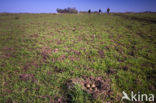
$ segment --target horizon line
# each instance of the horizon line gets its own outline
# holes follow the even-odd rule
[[[151,13],[149,12],[153,13],[156,13],[156,11],[149,11],[151,10],[147,11],[148,10],[144,11],[113,11],[109,13]],[[22,13],[20,14],[24,13],[35,14],[39,14],[43,13],[47,14],[51,13],[49,14],[56,14],[58,12],[9,12],[3,11],[5,12],[0,12],[1,13],[16,13],[14,14]],[[89,12],[87,11],[78,11],[78,13],[85,12]],[[97,12],[99,11],[92,11],[92,13]],[[106,12],[101,12],[104,13],[108,13]],[[66,14],[68,14],[67,12]],[[60,14],[60,13],[59,12],[59,14]]]

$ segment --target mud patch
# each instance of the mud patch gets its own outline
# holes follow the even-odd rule
[[[41,51],[40,53],[44,60],[49,58],[52,52],[53,51],[49,48],[47,47],[43,47],[42,46]]]
[[[0,55],[0,58],[6,58],[15,57],[14,52],[15,54],[15,50],[12,48],[8,48],[6,47],[2,49],[2,53],[1,54],[3,55]]]
[[[39,34],[33,34],[29,37],[34,38],[38,38],[39,36]]]
[[[115,74],[118,72],[114,69],[112,68],[109,68],[106,72],[108,75]]]
[[[64,54],[61,55],[61,56],[57,58],[58,61],[62,61],[68,57]]]
[[[27,64],[23,66],[23,70],[26,71],[32,67],[35,66],[33,67],[38,67],[40,65],[36,62],[32,61],[32,62],[25,63]]]
[[[98,52],[101,58],[104,58],[105,57],[104,52],[103,50],[98,50]]]
[[[59,73],[65,72],[64,71],[64,69],[56,67],[54,67],[54,72]]]
[[[67,103],[63,97],[55,97],[53,103]]]
[[[5,103],[13,103],[13,100],[10,98],[9,97]]]
[[[56,48],[52,51],[56,53],[60,50],[57,48]]]
[[[107,50],[110,50],[110,47],[108,46],[103,47]]]
[[[127,54],[131,56],[135,56],[135,55],[134,51],[131,51]]]
[[[64,50],[64,52],[68,52],[73,53],[77,55],[80,55],[82,53],[80,51],[71,49],[66,49],[68,50]]]
[[[57,40],[57,45],[63,44],[62,43],[62,41],[61,40]]]
[[[53,74],[51,73],[53,72],[49,71],[48,70],[47,75],[51,76]]]
[[[22,80],[25,81],[29,81],[36,82],[37,81],[34,75],[32,74],[22,74],[18,77]]]
[[[94,77],[82,76],[84,77],[80,78],[71,79],[66,82],[66,86],[68,91],[73,90],[74,86],[77,84],[79,84],[82,88],[83,91],[90,95],[91,99],[95,99],[99,97],[99,96],[103,96],[105,98],[110,97],[111,93],[111,89],[110,84],[111,80],[109,79],[104,79],[101,77]]]
[[[73,56],[71,55],[66,58],[72,61],[79,61],[81,59],[79,57]]]
[[[130,67],[129,65],[121,65],[120,68],[121,69],[125,71],[128,71]]]

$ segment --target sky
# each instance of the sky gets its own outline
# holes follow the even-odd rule
[[[101,9],[104,12],[106,12],[106,9],[109,8],[113,12],[139,12],[148,11],[152,11],[156,12],[156,0],[0,0],[0,12],[20,13],[55,13],[57,8],[61,8],[62,9],[68,7],[74,7],[79,11],[88,11],[88,9],[92,9],[90,10],[94,11]]]

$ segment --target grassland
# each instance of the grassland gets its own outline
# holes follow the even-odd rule
[[[63,103],[70,99],[70,102],[77,103],[98,103],[109,102],[116,103],[121,102],[122,91],[126,91],[129,95],[131,91],[145,93],[156,93],[156,22],[156,16],[155,12],[150,14],[122,14],[118,15],[112,14],[108,15],[104,14],[100,15],[96,14],[58,14],[60,15],[52,14],[0,14],[0,103],[59,103],[57,102]],[[100,77],[104,79],[110,79],[109,83],[111,94],[105,97],[101,95],[95,99],[91,99],[90,96],[83,91],[79,85],[75,87],[74,91],[67,93],[68,92],[65,85],[68,80],[78,78],[83,78],[86,77]],[[132,15],[134,19],[131,19]],[[69,93],[71,93],[69,98]]]

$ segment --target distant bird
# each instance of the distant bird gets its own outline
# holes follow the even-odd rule
[[[123,96],[121,100],[126,99],[130,101],[130,99],[127,94],[128,93],[125,93],[124,91],[122,92],[124,96]]]

